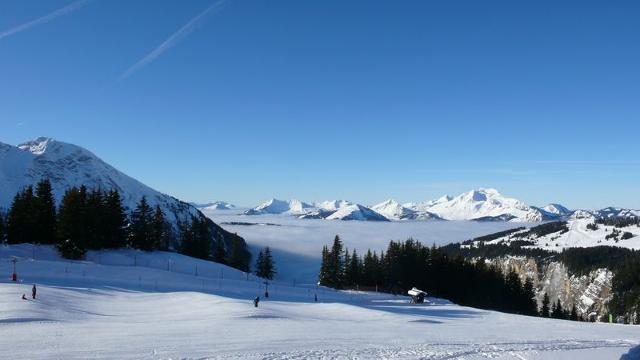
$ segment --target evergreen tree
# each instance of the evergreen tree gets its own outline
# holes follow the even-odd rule
[[[73,259],[79,259],[83,257],[87,248],[86,237],[87,239],[86,218],[86,210],[87,196],[85,187],[77,188],[74,187],[66,191],[61,203],[58,214],[57,233],[58,242],[57,243],[57,249],[63,257]]]
[[[16,194],[13,201],[7,217],[7,241],[10,244],[25,243],[35,243],[36,237],[37,225],[35,215],[35,198],[32,186],[29,186]]]
[[[345,256],[345,283],[350,286],[355,286],[360,283],[361,264],[360,260],[355,249],[350,257]],[[349,254],[346,251],[345,254]]]
[[[152,247],[155,249],[168,250],[170,243],[170,229],[166,221],[164,212],[160,206],[156,205],[154,213],[151,220],[151,235]]]
[[[3,244],[6,238],[6,231],[5,216],[1,209],[0,210],[0,244]]]
[[[551,316],[552,318],[559,319],[564,319],[565,315],[560,299],[558,298],[552,309]]]
[[[149,251],[154,249],[152,222],[153,213],[152,209],[149,205],[145,196],[143,196],[131,216],[130,239],[130,243],[133,248]]]
[[[210,237],[208,227],[208,225],[205,220],[198,217],[192,217],[191,224],[182,224],[181,235],[181,253],[185,255],[202,259],[210,259]]]
[[[577,311],[577,310],[575,303],[572,307],[570,314],[570,320],[577,321],[579,320],[579,317]]]
[[[56,206],[51,184],[48,179],[42,179],[36,186],[35,213],[35,222],[37,225],[35,229],[35,241],[41,243],[48,244],[52,244],[56,243]]]
[[[547,318],[550,317],[550,301],[549,297],[547,293],[545,293],[543,298],[542,305],[540,312],[540,316],[543,317]]]
[[[321,265],[320,270],[318,278],[319,284],[326,286],[330,281],[329,268],[329,251],[326,245],[322,248]],[[256,262],[256,270],[258,267],[258,262]],[[258,255],[261,256],[262,252]]]
[[[249,266],[250,257],[247,256],[244,244],[240,237],[234,236],[231,241],[231,245],[227,260],[228,265],[246,272],[250,271]]]
[[[263,277],[264,261],[264,250],[260,250],[260,251],[256,260],[255,267],[255,272],[256,276],[261,277]]]
[[[537,303],[535,298],[536,294],[534,285],[533,280],[528,276],[523,287],[523,314],[531,316],[537,316],[538,314]]]
[[[223,240],[222,237],[216,237],[215,242],[214,261],[222,264],[226,264],[227,259],[225,245]]]
[[[276,273],[275,262],[274,262],[270,248],[267,246],[264,250],[263,275],[264,278],[269,280],[273,280],[273,278]]]
[[[329,275],[329,284],[326,285],[339,289],[342,288],[343,282],[344,273],[343,250],[343,245],[340,237],[336,235],[331,249],[329,253],[329,269],[328,267]]]
[[[119,192],[115,190],[111,190],[106,196],[105,194],[103,215],[102,219],[104,232],[103,237],[103,247],[109,249],[121,248],[127,246],[127,229],[128,223],[126,215]]]
[[[99,189],[94,189],[87,194],[87,200],[85,208],[85,213],[86,239],[87,248],[94,250],[105,248],[105,236],[106,232],[104,218],[104,212],[105,208],[103,192]]]

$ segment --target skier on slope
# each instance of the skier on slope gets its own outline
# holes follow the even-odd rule
[[[254,301],[254,307],[256,307],[257,309],[260,299],[258,295],[255,299],[254,297],[253,303]]]
[[[36,297],[36,293],[37,291],[35,283],[32,288],[32,297],[35,301]]]

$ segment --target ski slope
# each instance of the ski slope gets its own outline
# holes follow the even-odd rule
[[[592,324],[524,317],[462,307],[435,298],[425,305],[409,305],[406,298],[374,293],[340,292],[304,284],[274,283],[270,285],[270,298],[262,300],[258,308],[253,307],[251,299],[264,291],[264,286],[258,279],[227,267],[170,253],[144,253],[130,250],[90,252],[87,261],[67,261],[59,259],[51,247],[33,247],[29,245],[0,246],[0,359],[230,359],[380,359],[603,359],[636,358],[640,351],[640,327],[597,323]],[[8,282],[12,255],[18,258],[19,283]],[[38,297],[35,301],[19,299],[24,292],[29,296],[32,283],[38,283]],[[319,302],[312,299],[317,292]]]

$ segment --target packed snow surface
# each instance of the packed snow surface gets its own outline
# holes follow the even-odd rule
[[[51,247],[0,246],[0,273],[11,274],[10,256],[17,256],[19,283],[11,283],[5,276],[0,282],[0,358],[13,359],[346,359],[617,359],[634,359],[640,350],[640,327],[597,323],[584,323],[526,317],[458,306],[439,299],[429,298],[426,305],[410,305],[407,297],[363,292],[338,292],[305,284],[271,283],[269,300],[263,297],[264,285],[252,277],[220,265],[163,252],[145,253],[130,250],[90,252],[87,261],[61,261]],[[37,300],[21,300],[22,293],[30,295],[32,283],[38,283]],[[259,307],[253,307],[252,298],[262,296]]]

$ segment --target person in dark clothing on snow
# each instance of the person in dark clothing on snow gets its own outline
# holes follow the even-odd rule
[[[36,293],[37,291],[35,283],[32,288],[32,297],[35,301],[36,297]]]
[[[254,307],[258,307],[258,302],[259,304],[260,299],[261,298],[257,297],[253,300],[254,303]]]
[[[24,300],[28,300],[25,293],[24,295],[23,293],[22,298]]]

